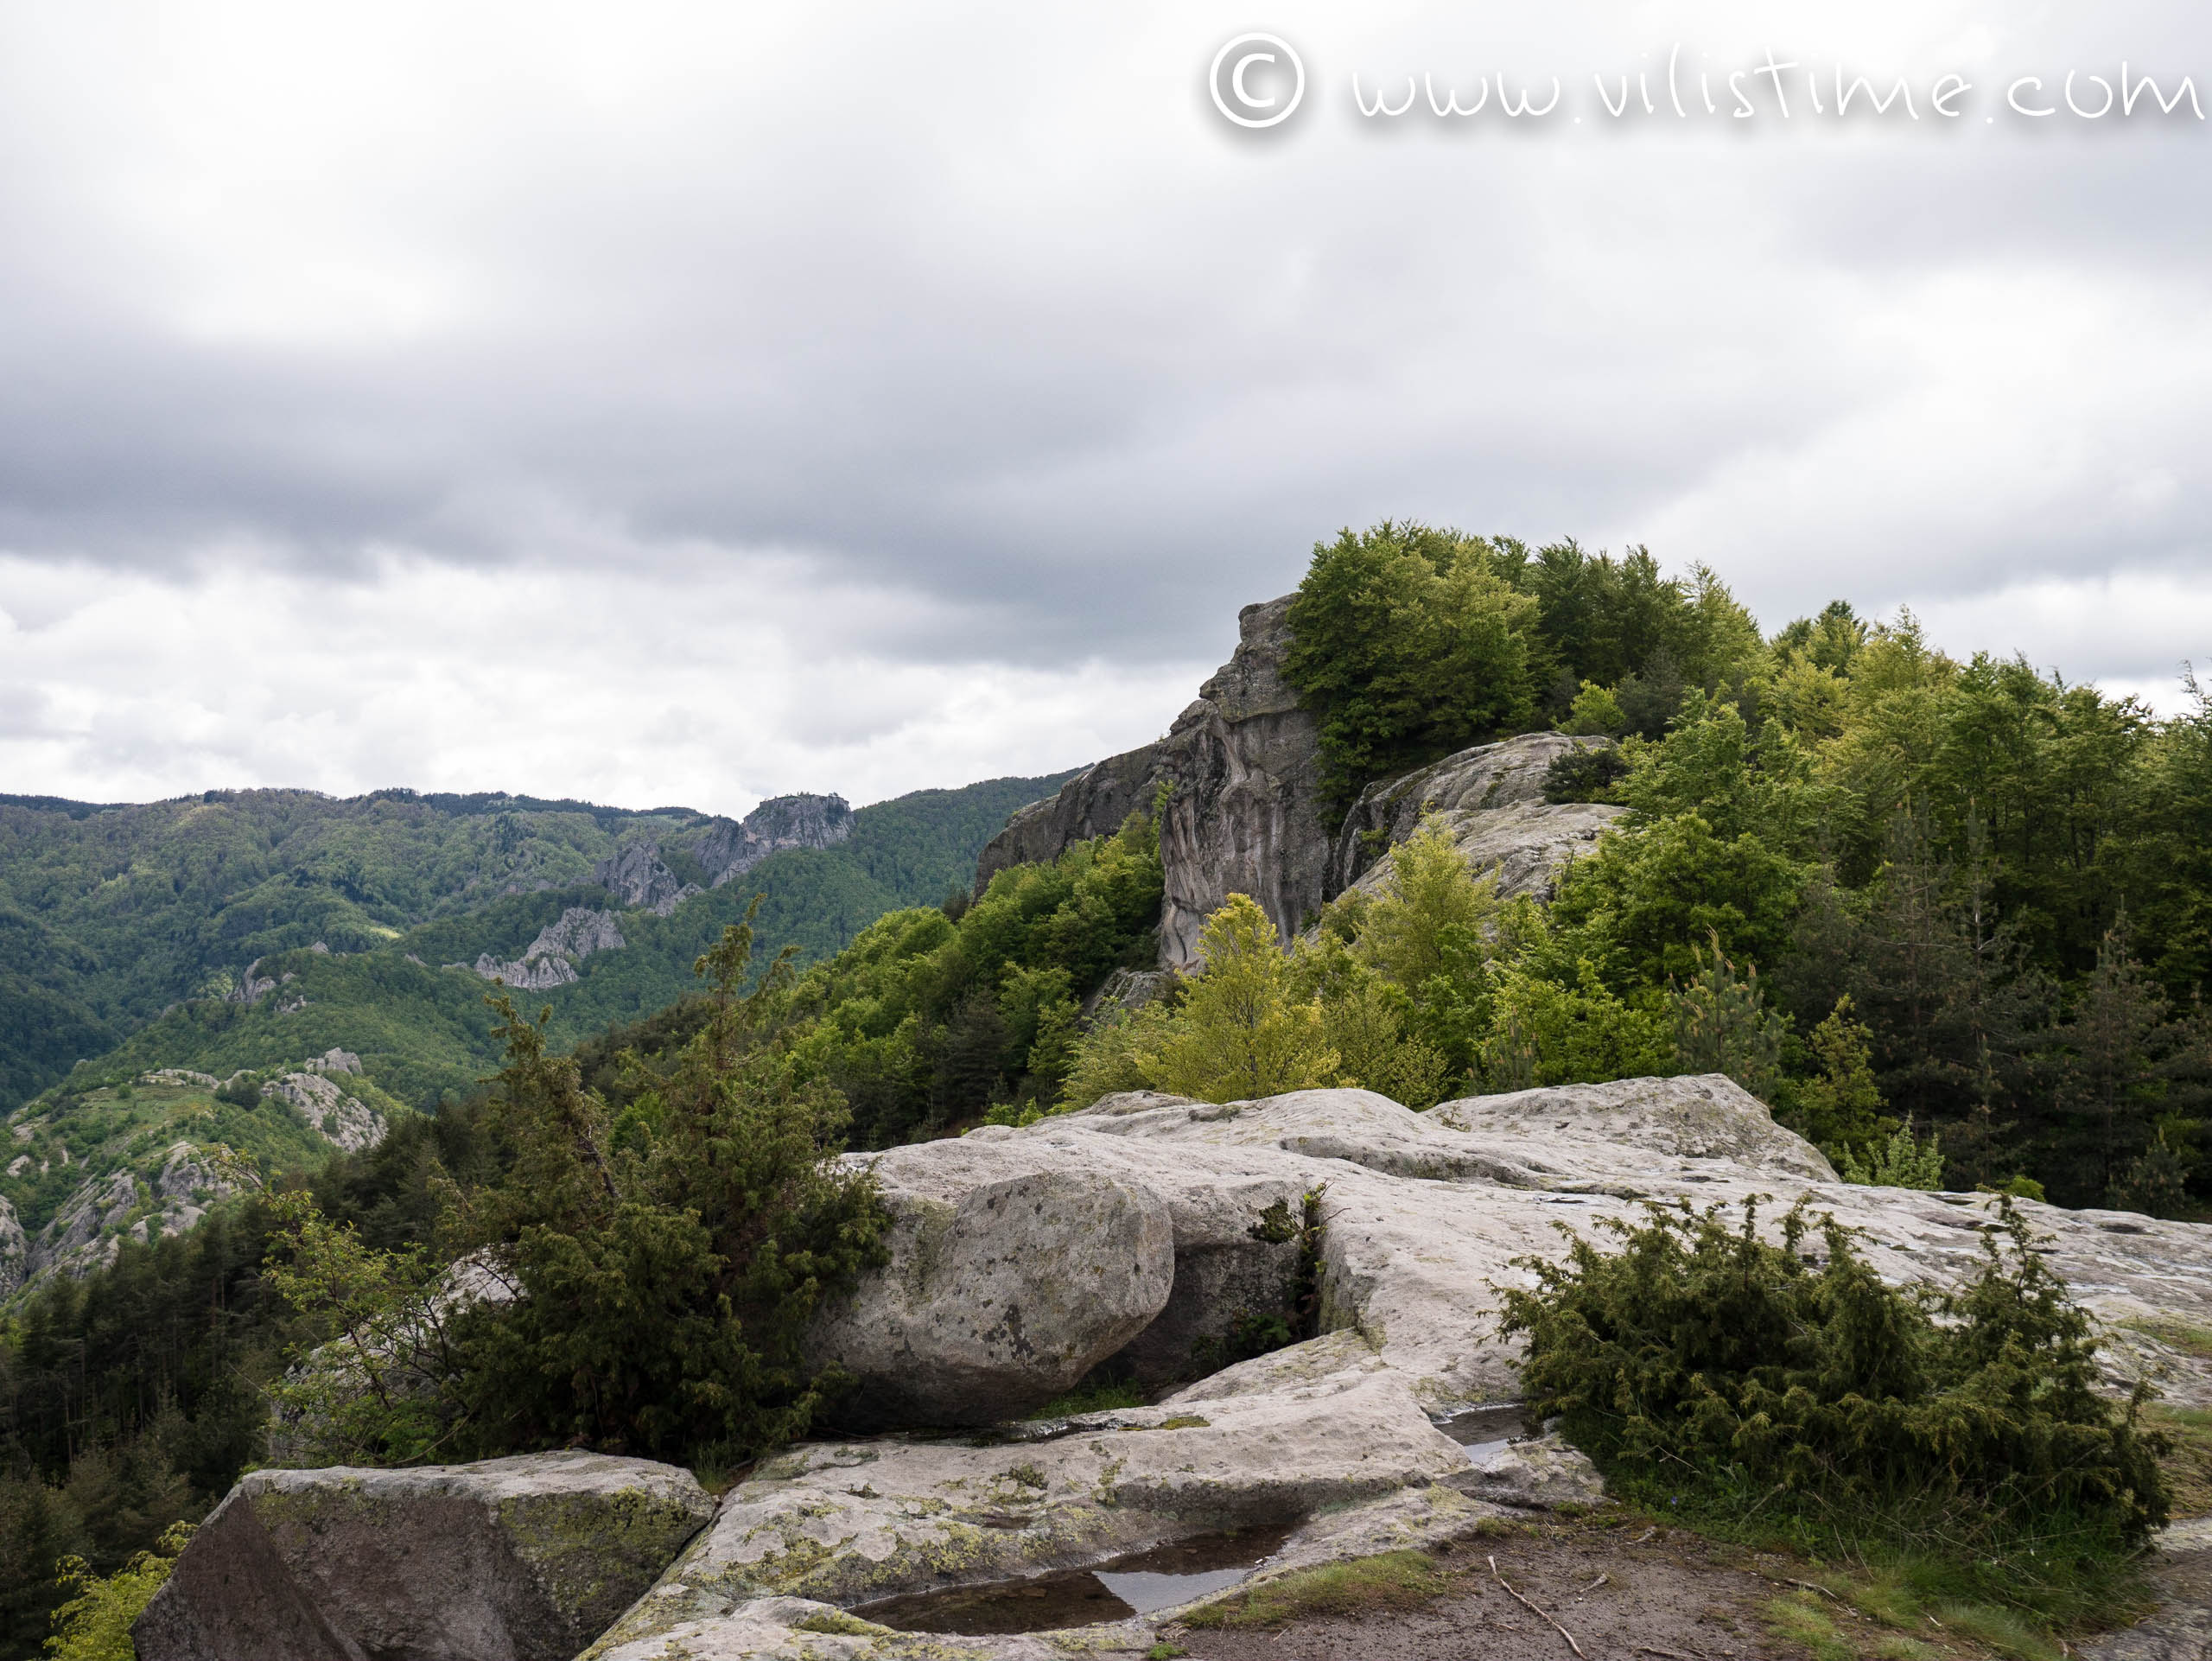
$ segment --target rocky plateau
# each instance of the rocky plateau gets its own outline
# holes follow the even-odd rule
[[[1993,1199],[1842,1184],[1822,1156],[1725,1077],[1707,1076],[1563,1087],[1458,1100],[1418,1114],[1369,1091],[1325,1089],[1222,1106],[1137,1092],[1020,1130],[995,1126],[870,1157],[894,1217],[893,1260],[817,1321],[813,1345],[860,1379],[838,1435],[785,1449],[709,1506],[685,1499],[684,1473],[564,1454],[436,1471],[259,1473],[239,1485],[139,1624],[146,1660],[413,1654],[626,1661],[1142,1655],[1177,1605],[1059,1630],[967,1637],[899,1630],[873,1619],[888,1599],[1035,1576],[1233,1529],[1275,1531],[1254,1576],[1467,1534],[1487,1519],[1600,1501],[1594,1472],[1554,1436],[1454,1435],[1471,1411],[1515,1400],[1516,1350],[1496,1332],[1498,1289],[1527,1273],[1518,1263],[1650,1200],[1777,1213],[1800,1197],[1862,1232],[1868,1261],[1891,1280],[1955,1285],[1980,1262]],[[2212,1404],[2212,1369],[2158,1334],[2212,1323],[2212,1227],[2022,1203],[2047,1257],[2101,1326],[2112,1389],[2147,1374],[2177,1403]],[[1200,1359],[1239,1314],[1280,1301],[1291,1246],[1253,1238],[1261,1212],[1313,1191],[1322,1209],[1320,1336],[1208,1375]],[[1145,1383],[1154,1404],[1046,1420],[1027,1418],[1080,1378],[1111,1375]],[[628,1515],[663,1519],[610,1545],[601,1581],[544,1542],[592,1535]],[[442,1626],[435,1651],[394,1635],[423,1629],[438,1587],[471,1613]],[[527,1531],[507,1520],[504,1485],[524,1481],[544,1499]],[[588,1598],[543,1566],[556,1556],[599,1590]]]

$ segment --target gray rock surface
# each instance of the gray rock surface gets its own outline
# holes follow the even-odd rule
[[[808,1343],[815,1362],[835,1361],[863,1382],[855,1397],[873,1422],[970,1424],[1019,1416],[1066,1389],[1151,1325],[1168,1301],[1176,1270],[1168,1206],[1147,1189],[1080,1169],[1040,1145],[1008,1146],[972,1138],[896,1149],[869,1162],[893,1215],[892,1263],[817,1320]]]
[[[766,1462],[728,1498],[714,1524],[588,1656],[658,1657],[671,1632],[732,1616],[753,1600],[782,1595],[848,1606],[920,1587],[969,1583],[1091,1561],[1224,1526],[1268,1523],[1430,1486],[1466,1470],[1461,1449],[1431,1425],[1400,1379],[1380,1374],[1325,1383],[1306,1394],[1243,1397],[1200,1409],[1158,1407],[1066,1420],[1052,1440],[989,1448],[899,1441],[807,1445]]]
[[[1171,1377],[1198,1335],[1280,1291],[1285,1254],[1250,1238],[1250,1224],[1271,1201],[1322,1193],[1320,1337],[1189,1382],[1154,1404],[931,1440],[914,1435],[804,1444],[759,1467],[658,1583],[587,1651],[596,1661],[707,1661],[707,1658],[960,1656],[1008,1661],[1060,1653],[1143,1653],[1157,1616],[1050,1636],[969,1640],[888,1634],[838,1613],[872,1600],[1076,1565],[1226,1525],[1299,1524],[1263,1572],[1448,1536],[1505,1508],[1581,1505],[1599,1492],[1580,1454],[1542,1435],[1463,1448],[1436,1422],[1518,1394],[1516,1350],[1495,1331],[1502,1287],[1526,1283],[1520,1259],[1560,1253],[1562,1236],[1639,1214],[1639,1200],[1717,1206],[1731,1219],[1756,1201],[1766,1227],[1796,1198],[1860,1231],[1868,1263],[1888,1280],[1958,1285],[1978,1270],[1993,1198],[1851,1186],[1728,1079],[1707,1077],[1548,1089],[1463,1099],[1420,1115],[1369,1091],[1317,1091],[1220,1105],[1138,1091],[1020,1130],[997,1127],[882,1155],[878,1166],[898,1219],[893,1263],[827,1321],[872,1390],[906,1391],[899,1412],[973,1418],[951,1391],[972,1385],[1017,1412],[1092,1362]],[[2207,1400],[2212,1366],[2156,1339],[2161,1323],[2212,1327],[2212,1227],[2023,1203],[2046,1257],[2107,1333],[2113,1388],[2152,1368],[2175,1400]],[[2162,1626],[2139,1629],[2113,1657],[2183,1655],[2199,1628],[2182,1586]]]
[[[1243,608],[1239,643],[1228,664],[1201,687],[1198,698],[1177,718],[1166,741],[1166,767],[1176,785],[1160,828],[1165,888],[1160,926],[1161,963],[1181,971],[1197,965],[1198,933],[1205,920],[1234,894],[1249,894],[1267,913],[1286,943],[1295,937],[1324,901],[1329,846],[1320,816],[1318,726],[1281,675],[1290,641],[1287,617],[1294,595]]]
[[[1542,798],[1543,776],[1557,757],[1574,748],[1605,747],[1609,741],[1541,732],[1473,747],[1413,773],[1369,786],[1346,815],[1330,856],[1325,887],[1330,897],[1356,886],[1373,893],[1389,875],[1390,849],[1412,835],[1427,814],[1438,815],[1477,874],[1496,872],[1500,896],[1548,898],[1559,867],[1593,845],[1599,834],[1624,811],[1598,804],[1548,804]]]
[[[1547,805],[1541,794],[1545,771],[1560,753],[1606,741],[1538,733],[1471,748],[1399,778],[1370,786],[1333,839],[1325,829],[1319,799],[1319,729],[1283,678],[1292,595],[1243,608],[1238,646],[1159,742],[1096,763],[1049,799],[1020,809],[978,859],[977,891],[1011,864],[1051,860],[1073,842],[1115,831],[1132,810],[1148,809],[1162,785],[1173,787],[1160,828],[1164,891],[1159,962],[1174,971],[1194,969],[1204,920],[1236,893],[1255,898],[1287,942],[1307,927],[1325,901],[1356,883],[1371,889],[1389,875],[1389,848],[1412,833],[1427,811],[1441,812],[1463,854],[1478,873],[1496,872],[1501,895],[1548,897],[1560,867],[1590,847],[1622,810],[1596,804]]]
[[[1049,860],[1075,841],[1114,831],[1131,811],[1148,810],[1163,783],[1173,787],[1160,828],[1165,893],[1160,921],[1160,963],[1180,971],[1196,964],[1198,929],[1232,893],[1250,894],[1290,939],[1321,905],[1330,847],[1319,815],[1318,729],[1281,674],[1290,639],[1286,619],[1294,595],[1242,608],[1238,646],[1159,742],[1097,763],[1048,799],[1020,810],[978,860],[978,890],[1008,864]]]
[[[613,855],[594,864],[591,881],[605,888],[624,908],[649,908],[665,917],[690,892],[697,892],[696,886],[682,884],[660,857],[659,844],[652,840],[626,843]]]
[[[712,887],[720,887],[747,872],[771,854],[790,849],[824,849],[845,841],[852,834],[854,814],[842,796],[799,793],[766,799],[741,820],[719,822],[694,851]]]
[[[454,1467],[391,1470],[257,1471],[241,1480],[200,1530],[132,1630],[141,1661],[366,1661],[375,1658],[436,1658],[438,1661],[568,1661],[645,1590],[710,1517],[715,1505],[688,1472],[645,1461],[562,1452]]]
[[[0,1195],[0,1299],[11,1295],[23,1284],[29,1272],[29,1241],[13,1203]]]
[[[593,907],[568,907],[556,921],[546,926],[515,960],[500,962],[487,952],[480,955],[473,970],[482,978],[500,980],[512,989],[544,990],[577,981],[576,961],[596,951],[626,949],[626,942],[613,913]],[[684,895],[680,889],[667,901],[671,909]]]
[[[315,1132],[344,1152],[358,1152],[379,1144],[389,1129],[384,1115],[340,1086],[329,1073],[294,1070],[262,1085],[263,1098],[279,1100],[294,1109]]]

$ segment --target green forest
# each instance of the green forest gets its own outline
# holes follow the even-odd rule
[[[1135,1087],[1224,1102],[1319,1085],[1366,1085],[1419,1110],[1459,1094],[1656,1074],[1726,1072],[1833,1156],[1847,1180],[1999,1192],[2198,1219],[2211,1192],[2212,1022],[2202,997],[2212,960],[2212,703],[2186,671],[2170,716],[2009,658],[1947,655],[1909,615],[1872,621],[1840,601],[1767,633],[1708,570],[1669,578],[1654,560],[1389,522],[1318,545],[1292,611],[1291,678],[1319,724],[1330,810],[1341,816],[1366,786],[1487,739],[1554,728],[1604,741],[1554,767],[1546,794],[1623,810],[1548,903],[1500,900],[1432,824],[1397,847],[1376,891],[1345,893],[1291,942],[1240,896],[1207,922],[1198,975],[1148,980],[1161,903],[1157,812],[969,892],[975,850],[1014,807],[1058,781],[1010,780],[950,816],[918,797],[823,854],[786,855],[665,918],[624,913],[627,950],[586,958],[576,983],[501,1010],[451,961],[517,949],[584,891],[561,861],[592,817],[550,810],[539,861],[563,886],[458,906],[424,888],[353,899],[340,885],[252,879],[308,895],[293,913],[156,905],[154,859],[115,873],[117,916],[174,915],[177,979],[256,948],[309,1000],[287,1033],[315,1043],[318,1007],[383,1012],[394,1035],[378,1085],[426,1111],[397,1116],[385,1142],[226,1205],[190,1235],[123,1247],[111,1268],[43,1283],[9,1315],[0,1379],[0,1656],[29,1655],[62,1593],[42,1566],[71,1551],[109,1574],[267,1455],[268,1404],[290,1360],[346,1324],[406,1332],[440,1271],[465,1250],[507,1248],[573,1326],[487,1314],[440,1338],[452,1389],[402,1422],[334,1422],[340,1452],[398,1461],[570,1443],[628,1448],[723,1471],[813,1423],[835,1393],[797,1364],[793,1322],[879,1250],[870,1193],[830,1179],[828,1155],[1042,1118]],[[193,1000],[162,1016],[118,969],[88,900],[47,933],[39,987],[127,1035],[101,1090],[149,1066],[260,1066],[283,1058],[263,1007]],[[2050,1295],[2025,1255],[1984,1286],[1997,1325]],[[1975,1374],[1928,1327],[1929,1415]],[[2143,1498],[2141,1517],[2163,1505],[2140,1448],[2102,1428]],[[1827,1295],[1777,1257],[1770,1301]],[[696,1368],[744,1379],[697,1412]],[[2064,1328],[2065,1390],[2084,1391],[2081,1333]],[[339,901],[390,935],[336,937]],[[650,1255],[667,1282],[611,1295]],[[541,1359],[557,1348],[580,1384],[552,1389]],[[1567,1359],[1542,1385],[1564,1402],[1580,1386]],[[1524,1300],[1514,1318],[1544,1333],[1547,1310]],[[362,811],[411,823],[419,800]],[[1683,1276],[1707,1272],[1657,1234]]]

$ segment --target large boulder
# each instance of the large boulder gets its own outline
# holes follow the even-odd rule
[[[867,1161],[892,1214],[891,1263],[822,1313],[808,1335],[810,1360],[838,1365],[859,1381],[849,1411],[859,1422],[977,1423],[1020,1416],[1058,1394],[1150,1325],[1167,1302],[1176,1272],[1168,1206],[1149,1189],[1086,1169],[1039,1142],[1014,1147],[973,1138],[903,1148]]]
[[[1576,748],[1602,746],[1608,741],[1572,738],[1548,731],[1466,748],[1421,769],[1369,786],[1345,815],[1329,858],[1325,886],[1329,898],[1355,886],[1370,893],[1378,890],[1391,871],[1391,851],[1432,815],[1439,818],[1474,873],[1494,875],[1500,897],[1549,898],[1559,871],[1569,860],[1590,850],[1599,836],[1624,810],[1603,804],[1551,804],[1542,797],[1546,773],[1559,757]]]
[[[455,1467],[393,1470],[260,1471],[244,1478],[200,1528],[132,1630],[140,1661],[569,1661],[644,1592],[709,1519],[715,1505],[688,1472],[648,1461],[559,1452]]]

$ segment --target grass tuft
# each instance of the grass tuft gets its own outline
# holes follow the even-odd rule
[[[1200,1628],[1245,1628],[1275,1626],[1304,1616],[1356,1614],[1372,1611],[1414,1607],[1446,1592],[1451,1580],[1424,1551],[1403,1550],[1292,1573],[1238,1591],[1182,1617],[1183,1625]]]

